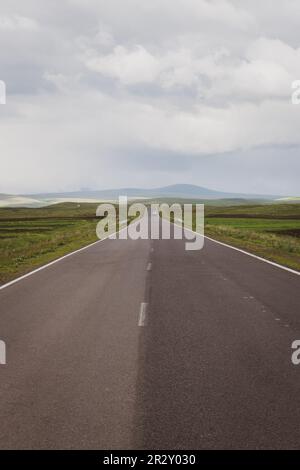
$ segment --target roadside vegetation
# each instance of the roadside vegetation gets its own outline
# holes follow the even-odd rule
[[[243,249],[257,255],[299,271],[300,271],[300,204],[284,204],[274,204],[225,207],[206,207],[205,222],[205,235]]]

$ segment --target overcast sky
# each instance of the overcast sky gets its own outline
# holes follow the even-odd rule
[[[0,0],[0,79],[7,83],[7,105],[0,105],[0,193],[23,193],[76,190],[82,188],[102,189],[121,186],[152,187],[177,183],[193,183],[219,190],[294,195],[299,195],[300,155],[300,106],[291,105],[292,82],[300,78],[300,0],[15,0]]]

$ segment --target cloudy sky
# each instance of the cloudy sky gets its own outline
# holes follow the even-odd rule
[[[192,183],[220,190],[299,195],[300,153],[300,106],[291,105],[292,82],[300,78],[300,0],[17,0],[0,0],[0,79],[7,83],[7,105],[0,105],[0,193],[23,193],[76,190],[82,188],[101,189],[124,186],[152,187],[177,183]]]

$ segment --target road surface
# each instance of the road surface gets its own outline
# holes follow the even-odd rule
[[[0,448],[5,449],[193,449],[300,448],[300,368],[291,363],[291,343],[300,337],[300,280],[298,276],[209,240],[201,251],[184,251],[184,240],[104,240],[0,291],[0,339],[5,341],[7,348],[7,364],[0,367]]]

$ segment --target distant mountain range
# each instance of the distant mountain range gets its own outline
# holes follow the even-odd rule
[[[162,198],[207,199],[213,200],[216,199],[235,199],[258,200],[272,200],[281,199],[283,196],[274,195],[222,192],[195,185],[187,184],[177,184],[173,185],[150,189],[134,188],[126,188],[102,190],[87,190],[68,192],[45,193],[25,195],[14,195],[0,194],[0,207],[11,206],[9,207],[26,206],[36,207],[64,201],[85,202],[89,202],[107,200],[116,200],[121,195],[131,198]]]
[[[152,198],[160,197],[197,198],[219,199],[220,198],[235,198],[258,199],[273,199],[280,196],[237,193],[222,192],[191,184],[176,184],[173,185],[150,189],[134,188],[125,188],[102,190],[86,190],[64,193],[49,193],[29,195],[33,198],[65,198],[67,197],[72,198],[111,199],[115,199],[119,197],[119,195],[125,195],[131,198],[143,197]]]

